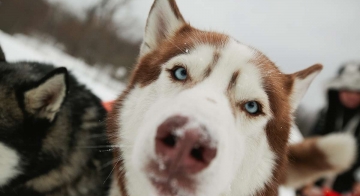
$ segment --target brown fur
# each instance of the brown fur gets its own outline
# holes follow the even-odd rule
[[[217,51],[215,51],[213,56],[213,60],[212,61],[205,72],[204,77],[205,78],[207,78],[210,74],[213,69],[217,63],[220,57],[220,53]]]
[[[320,64],[316,64],[306,69],[301,71],[294,74],[294,77],[299,77],[297,78],[303,79],[310,75],[311,74],[322,69],[324,67]]]
[[[191,53],[191,48],[193,48],[195,44],[205,43],[213,45],[216,47],[221,47],[227,42],[228,38],[227,36],[217,33],[201,31],[193,28],[187,24],[180,28],[177,32],[174,37],[164,41],[154,50],[147,54],[142,58],[139,61],[137,65],[130,81],[130,85],[139,84],[145,86],[151,83],[157,79],[160,74],[161,70],[161,65],[177,55],[184,54],[188,49]]]
[[[231,79],[230,79],[227,90],[227,95],[229,99],[232,112],[234,116],[236,116],[239,109],[238,104],[237,104],[232,90],[234,86],[236,86],[237,79],[240,73],[240,71],[236,71],[238,72],[234,72]]]
[[[116,145],[118,142],[120,138],[118,138],[118,132],[120,129],[120,125],[118,121],[118,120],[120,116],[119,112],[122,107],[123,102],[131,90],[127,89],[123,93],[115,102],[113,108],[108,116],[107,123],[107,134],[109,139],[111,143]],[[127,192],[125,181],[125,177],[124,164],[123,162],[121,149],[116,147],[113,152],[114,162],[113,161],[114,167],[114,175],[113,175],[116,179],[119,189],[122,196],[129,196]]]
[[[292,172],[292,175],[297,175],[297,178],[301,179],[305,179],[309,176],[313,175],[315,173],[319,173],[323,171],[325,172],[334,169],[332,165],[329,164],[327,160],[327,156],[317,147],[316,142],[320,138],[316,137],[307,139],[300,143],[289,146],[289,151],[288,155],[289,161],[287,172]]]
[[[273,118],[266,124],[266,133],[269,144],[272,150],[276,155],[276,165],[273,172],[273,176],[263,190],[258,192],[257,195],[262,195],[273,196],[278,195],[278,185],[284,181],[284,174],[288,160],[287,159],[287,146],[291,124],[291,109],[289,97],[291,91],[292,85],[291,77],[280,72],[273,62],[272,62],[264,55],[258,52],[257,58],[252,62],[262,70],[263,80],[263,84],[265,88],[271,104],[271,110],[273,114]]]
[[[182,21],[184,21],[182,14],[181,14],[177,5],[175,1],[176,0],[170,0],[169,2],[172,10],[175,15],[177,18],[178,19]]]
[[[230,80],[228,87],[228,91],[230,91],[236,86],[236,82],[239,75],[239,71],[235,71],[237,72],[234,72]]]

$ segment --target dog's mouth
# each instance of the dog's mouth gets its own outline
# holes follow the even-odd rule
[[[157,192],[161,195],[179,195],[179,193],[181,189],[178,187],[177,187],[175,179],[162,181],[157,179],[152,179],[151,181],[153,186],[156,188]]]

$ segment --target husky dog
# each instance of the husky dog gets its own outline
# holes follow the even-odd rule
[[[7,62],[3,53],[0,48],[0,188],[0,195],[9,196],[100,196],[106,194],[108,187],[106,177],[110,172],[108,168],[101,168],[113,158],[110,152],[103,152],[91,147],[109,146],[104,132],[105,128],[104,121],[106,113],[101,104],[100,100],[82,85],[78,83],[74,77],[69,74],[65,68],[55,68],[50,65],[26,62],[12,63]]]
[[[355,153],[355,142],[349,135],[334,135],[324,138],[314,138],[289,147],[288,141],[290,130],[294,125],[292,116],[310,83],[321,70],[323,66],[316,64],[306,69],[292,74],[283,74],[270,59],[257,50],[241,43],[226,35],[214,32],[202,31],[194,28],[185,22],[174,0],[155,0],[148,17],[145,34],[138,61],[127,89],[117,100],[108,120],[108,134],[113,145],[117,145],[114,164],[115,168],[111,196],[153,196],[157,195],[196,196],[237,196],[278,195],[278,185],[283,184],[296,187],[322,176],[334,174],[347,168],[352,164]]]

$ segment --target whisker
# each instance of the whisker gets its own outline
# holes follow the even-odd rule
[[[105,183],[109,178],[113,172],[115,168],[119,162],[120,161],[117,161],[110,173],[107,177],[103,183],[104,185]]]
[[[99,152],[109,152],[114,150],[114,148],[110,149],[104,150],[99,150]]]
[[[99,146],[80,146],[77,148],[90,148],[88,149],[96,148],[94,149],[99,148],[116,148],[121,146],[115,145],[101,145]]]
[[[103,169],[113,164],[114,160],[112,160],[106,163],[102,166],[101,167],[100,169]],[[118,161],[119,161],[119,160],[118,159]]]
[[[87,137],[88,139],[99,138],[104,137],[104,138],[108,136],[105,134],[93,134]]]

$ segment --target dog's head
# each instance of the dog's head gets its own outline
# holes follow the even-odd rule
[[[2,171],[0,177],[0,187],[4,185],[21,173],[25,172],[25,167],[29,166],[29,162],[41,156],[39,152],[42,148],[42,140],[47,133],[48,129],[52,124],[64,100],[67,93],[67,72],[65,68],[42,70],[33,63],[8,63],[0,48],[0,143],[0,170]]]
[[[292,114],[298,105],[308,86],[321,69],[322,65],[317,65],[293,74],[284,74],[262,53],[223,34],[195,29],[185,22],[174,0],[156,0],[150,12],[138,63],[134,71],[128,89],[117,101],[117,108],[110,118],[109,128],[113,143],[120,145],[120,153],[123,160],[116,164],[121,190],[129,195],[222,195],[252,195],[265,190],[275,191],[284,164],[289,132],[292,125]]]

